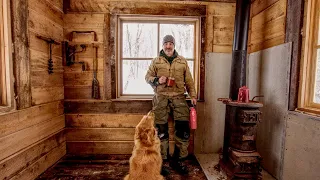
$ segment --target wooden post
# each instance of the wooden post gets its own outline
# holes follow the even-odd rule
[[[31,95],[30,72],[30,60],[29,55],[28,32],[28,1],[24,0],[11,0],[12,33],[14,47],[13,60],[14,73],[15,81],[14,86],[17,104],[17,109],[22,109],[27,108],[31,106]]]
[[[297,108],[298,97],[299,85],[299,75],[301,55],[302,39],[301,30],[303,26],[304,8],[304,0],[288,0],[287,3],[287,9],[286,32],[286,42],[292,42],[292,53],[291,66],[289,98],[289,110],[295,110],[295,108]]]

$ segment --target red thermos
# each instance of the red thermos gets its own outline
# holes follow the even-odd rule
[[[241,86],[243,87],[239,88],[238,95],[238,102],[250,103],[249,102],[249,88],[245,87],[247,86]]]
[[[193,130],[197,128],[197,116],[195,107],[194,106],[190,108],[190,119],[189,124],[191,129],[193,129]]]

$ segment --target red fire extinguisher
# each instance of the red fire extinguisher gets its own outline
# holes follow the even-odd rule
[[[193,130],[197,128],[197,116],[195,107],[194,104],[191,108],[190,106],[190,119],[189,124],[191,129],[193,129]]]

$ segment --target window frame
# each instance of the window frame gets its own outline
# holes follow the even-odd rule
[[[194,52],[194,66],[193,71],[195,87],[198,93],[200,70],[200,60],[201,52],[200,45],[201,21],[200,17],[192,16],[153,16],[151,15],[147,16],[131,15],[133,16],[127,15],[120,15],[117,19],[117,39],[118,39],[116,47],[117,47],[116,59],[117,59],[116,67],[117,71],[116,76],[116,88],[117,98],[124,99],[150,99],[154,96],[151,94],[142,94],[130,95],[122,94],[122,54],[122,22],[144,22],[167,23],[188,23],[193,22],[195,31],[194,32],[194,41],[195,45]],[[162,47],[157,42],[158,49],[161,51]],[[158,34],[158,42],[162,41],[161,40],[160,34]],[[150,59],[152,60],[154,58],[154,57]],[[158,29],[159,32],[159,26]],[[149,60],[149,58],[146,59]]]
[[[13,109],[15,105],[14,100],[13,84],[14,80],[13,75],[12,49],[11,23],[10,2],[10,0],[1,0],[0,15],[0,64],[1,62],[0,71],[0,86],[1,90],[0,97],[1,98],[0,103],[0,113],[9,111]]]

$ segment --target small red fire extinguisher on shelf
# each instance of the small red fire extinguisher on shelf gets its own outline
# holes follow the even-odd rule
[[[190,128],[194,130],[197,129],[197,117],[196,110],[194,105],[193,104],[191,108],[190,106],[190,121],[189,119]]]

